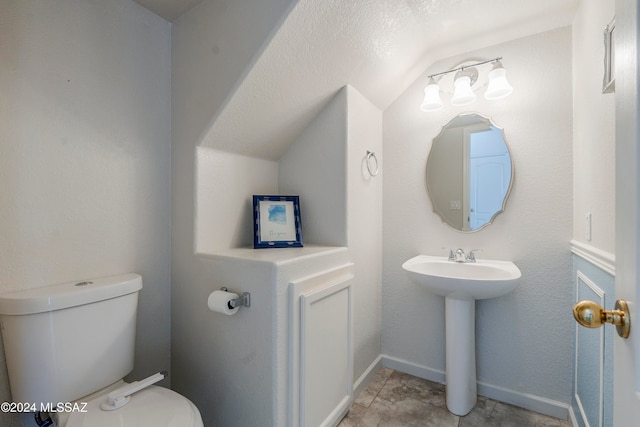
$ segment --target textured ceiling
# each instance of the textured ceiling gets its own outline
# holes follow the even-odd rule
[[[382,110],[388,106],[431,65],[445,58],[570,24],[579,0],[299,0],[266,48],[212,122],[212,126],[201,141],[201,145],[276,161],[334,94],[346,84],[353,86]],[[204,0],[133,0],[154,13],[171,22]]]
[[[377,0],[299,0],[261,55],[215,119],[211,128],[200,143],[205,146],[276,161],[333,95],[348,83],[383,110],[388,106],[431,65],[438,61],[455,55],[571,24],[579,0],[407,0],[399,1]]]
[[[203,1],[204,0],[133,0],[137,3],[168,21],[172,22],[184,13]]]

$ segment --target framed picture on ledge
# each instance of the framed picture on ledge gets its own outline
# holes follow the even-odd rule
[[[254,232],[254,249],[267,248],[302,247],[302,240],[299,196],[254,195],[253,200]]]

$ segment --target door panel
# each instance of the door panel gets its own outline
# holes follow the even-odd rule
[[[640,213],[638,202],[640,161],[638,147],[639,142],[638,73],[638,5],[636,0],[616,0],[616,27],[614,40],[615,58],[614,66],[616,107],[616,298],[627,300],[631,314],[631,332],[628,339],[614,338],[614,426],[634,425],[640,418],[640,401],[638,393],[640,382],[639,361],[640,355],[640,319],[638,315],[638,265],[640,265]]]

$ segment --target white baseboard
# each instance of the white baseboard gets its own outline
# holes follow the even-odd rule
[[[353,383],[354,395],[353,393],[354,398],[357,397],[360,392],[366,388],[369,383],[373,380],[377,372],[382,366],[382,355],[379,355],[370,365],[360,377]]]
[[[478,382],[478,394],[498,401],[557,418],[567,420],[569,416],[569,404],[530,394],[516,391],[482,382]],[[402,359],[386,355],[382,355],[382,366],[432,381],[445,384],[446,378],[445,372],[416,364]],[[571,420],[575,426],[575,421]]]
[[[569,420],[572,426],[574,427],[578,427],[579,425],[578,423],[572,406],[570,406],[569,409]]]
[[[386,355],[382,355],[382,365],[386,367],[406,373],[417,377],[444,384],[446,379],[446,376],[444,371],[437,370],[423,366],[398,358]]]
[[[530,394],[520,392],[481,382],[478,382],[478,394],[489,398],[495,400],[516,406],[539,413],[547,415],[564,420],[568,419],[569,404]]]

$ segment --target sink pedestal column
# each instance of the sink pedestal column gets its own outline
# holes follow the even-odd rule
[[[475,358],[475,300],[459,300],[445,297],[446,359],[446,402],[448,410],[456,415],[463,416],[468,414],[473,408],[477,401],[476,367]]]

